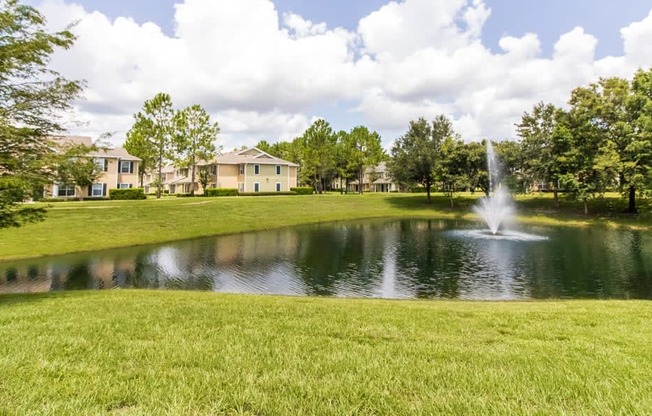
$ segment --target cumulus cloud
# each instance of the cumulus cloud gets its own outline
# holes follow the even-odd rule
[[[265,140],[289,140],[301,134],[318,115],[314,108],[340,106],[342,112],[355,112],[362,123],[381,132],[403,132],[411,119],[447,114],[465,139],[514,137],[514,123],[539,100],[563,106],[572,88],[594,81],[599,76],[630,76],[637,67],[652,67],[652,14],[622,29],[625,55],[594,60],[598,40],[578,26],[559,38],[550,57],[543,57],[541,43],[536,33],[501,38],[499,53],[484,46],[481,33],[492,12],[482,0],[414,0],[392,1],[361,19],[355,31],[328,27],[324,22],[312,22],[297,14],[279,14],[271,0],[180,0],[175,6],[175,36],[168,36],[154,23],[139,24],[126,16],[112,20],[98,12],[90,12],[69,0],[42,0],[39,6],[53,29],[61,29],[74,20],[78,40],[71,50],[56,53],[52,64],[67,77],[87,80],[86,99],[77,104],[77,117],[88,124],[73,131],[96,135],[104,131],[117,131],[116,141],[121,140],[144,101],[160,91],[168,92],[179,107],[197,103],[205,107],[222,127],[221,141],[225,149]],[[397,136],[384,135],[386,145]]]

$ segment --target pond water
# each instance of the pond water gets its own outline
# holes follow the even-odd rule
[[[629,298],[652,299],[652,238],[649,233],[595,228],[584,229],[527,227],[512,235],[492,237],[480,231],[481,225],[465,222],[430,220],[376,220],[334,223],[198,239],[154,246],[145,246],[19,261],[0,263],[0,293],[122,288],[146,288],[200,290],[224,292],[348,297],[498,299],[586,298]]]

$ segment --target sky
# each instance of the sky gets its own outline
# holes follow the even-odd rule
[[[465,141],[515,139],[514,124],[539,101],[565,106],[572,89],[611,76],[630,78],[638,68],[652,68],[652,6],[648,0],[405,0],[401,1],[359,0],[27,0],[47,17],[49,30],[60,30],[71,24],[78,38],[71,50],[54,52],[51,65],[67,78],[86,80],[84,99],[77,102],[69,123],[69,133],[94,136],[113,131],[113,144],[120,145],[144,102],[159,92],[169,93],[177,109],[194,104],[202,105],[222,128],[217,143],[227,150],[265,140],[272,143],[297,137],[317,118],[325,118],[337,131],[364,125],[380,133],[386,149],[407,130],[410,120],[446,115]]]

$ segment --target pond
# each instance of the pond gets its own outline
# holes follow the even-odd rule
[[[373,220],[354,222],[342,222],[198,239],[152,246],[144,246],[0,263],[0,293],[122,288],[143,288],[201,290],[222,292],[347,297],[416,298],[443,298],[497,300],[563,298],[627,298],[652,299],[652,238],[649,233],[598,228],[559,228],[525,227],[512,236],[491,236],[479,231],[481,225],[467,222],[431,220]]]

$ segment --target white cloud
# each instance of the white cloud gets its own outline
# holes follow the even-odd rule
[[[630,76],[637,67],[652,67],[652,14],[622,29],[625,55],[594,60],[597,39],[578,27],[559,37],[551,57],[543,57],[541,43],[536,33],[501,38],[499,52],[490,51],[482,42],[481,31],[491,12],[483,0],[416,0],[392,1],[360,20],[356,31],[327,27],[326,23],[312,22],[297,14],[279,14],[270,0],[186,0],[175,5],[175,35],[167,37],[155,23],[138,24],[128,17],[110,20],[99,12],[89,12],[66,0],[43,0],[40,6],[52,28],[59,29],[76,20],[74,31],[79,37],[72,50],[56,53],[52,64],[68,78],[87,79],[86,100],[78,103],[78,118],[89,123],[74,131],[98,134],[107,130],[124,134],[144,101],[160,91],[169,92],[178,107],[196,103],[205,107],[222,126],[221,142],[226,149],[261,140],[289,140],[299,135],[313,121],[315,108],[343,106],[342,112],[354,111],[370,128],[382,131],[404,131],[411,119],[445,114],[451,117],[465,139],[514,137],[514,125],[531,106],[541,100],[563,106],[573,88],[596,80],[598,76]],[[383,135],[387,144],[396,136]]]

